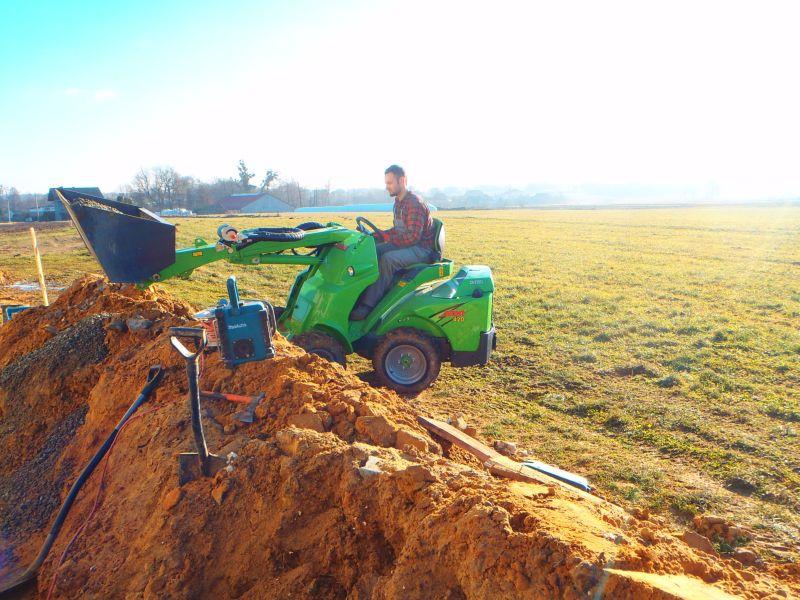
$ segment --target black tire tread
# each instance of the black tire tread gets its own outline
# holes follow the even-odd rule
[[[342,343],[330,335],[319,331],[312,331],[294,336],[291,341],[296,345],[302,348],[309,353],[318,354],[315,349],[323,349],[335,357],[334,361],[346,368],[346,352]]]
[[[381,384],[400,393],[407,394],[416,394],[428,388],[438,376],[441,368],[441,359],[435,342],[428,336],[418,330],[411,328],[399,328],[389,332],[379,341],[374,350],[372,358],[373,365],[378,379]],[[414,345],[422,351],[428,362],[428,368],[424,377],[416,383],[411,385],[404,385],[394,382],[385,370],[383,364],[386,355],[395,345],[406,344]]]

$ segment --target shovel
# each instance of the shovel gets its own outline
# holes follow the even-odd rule
[[[200,407],[199,369],[198,362],[206,344],[206,330],[201,327],[171,327],[169,331],[171,344],[181,355],[185,360],[189,388],[188,397],[191,416],[192,429],[197,452],[179,454],[179,486],[191,481],[201,476],[210,477],[227,465],[226,458],[212,454],[208,450],[203,429]],[[190,339],[194,342],[195,352],[190,351],[178,338]]]

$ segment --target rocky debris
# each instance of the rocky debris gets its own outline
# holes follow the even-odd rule
[[[640,537],[647,543],[654,544],[658,542],[656,535],[653,530],[647,527],[643,527],[639,532]]]
[[[358,470],[362,477],[367,478],[382,473],[380,466],[380,459],[376,456],[369,456],[366,461],[364,465],[360,466]]]
[[[137,331],[150,329],[153,325],[153,321],[144,318],[140,316],[135,317],[127,319],[125,323],[128,329],[132,331]]]
[[[680,537],[681,540],[691,547],[707,553],[716,555],[717,553],[711,541],[706,537],[696,532],[687,529]]]
[[[183,495],[183,490],[180,488],[172,488],[164,497],[162,501],[162,508],[166,511],[168,511],[176,506],[180,501]]]
[[[404,450],[410,447],[415,449],[420,452],[424,452],[428,451],[428,441],[425,436],[403,429],[399,429],[397,433],[395,445],[397,449]]]
[[[218,481],[218,482],[214,487],[211,492],[211,496],[217,505],[221,505],[226,495],[229,491],[231,487],[231,479],[225,478]]]
[[[358,433],[364,436],[370,441],[376,445],[386,447],[395,447],[397,436],[397,428],[384,416],[361,416],[356,419],[355,428]]]
[[[733,558],[741,563],[746,566],[755,565],[759,560],[759,556],[753,551],[748,549],[740,548],[736,548],[733,553]]]
[[[712,515],[696,515],[693,520],[693,526],[697,532],[713,540],[723,540],[730,544],[740,545],[748,541],[752,538],[752,534],[744,528],[736,525],[720,516]]]
[[[119,318],[115,318],[110,320],[107,326],[108,329],[125,333],[128,329],[128,327],[125,320]]]
[[[572,567],[569,573],[577,589],[586,592],[592,589],[598,581],[602,574],[602,570],[596,565],[586,560],[582,560]]]
[[[468,426],[462,414],[456,414],[450,417],[449,417],[447,422],[458,429],[464,431],[466,430]]]
[[[300,413],[302,414],[292,415],[288,418],[288,424],[296,427],[309,429],[320,432],[325,432],[325,426],[322,417],[317,413]]]
[[[447,423],[453,426],[462,431],[471,437],[477,437],[477,429],[473,426],[468,423],[463,414],[458,413],[451,416],[447,418]]]
[[[514,443],[509,441],[505,441],[495,440],[493,446],[499,453],[509,457],[517,456],[517,447]]]
[[[43,529],[60,504],[62,488],[67,484],[69,470],[74,466],[72,462],[61,460],[66,448],[73,441],[75,433],[84,421],[87,410],[85,405],[77,408],[65,417],[50,424],[49,433],[42,443],[33,447],[27,456],[28,460],[18,467],[0,475],[0,534],[5,540],[13,535],[30,534]],[[4,448],[16,447],[9,442],[17,437],[10,433],[3,422],[0,435]],[[20,446],[15,454],[3,453],[8,463],[23,452]],[[60,461],[63,468],[56,468]]]
[[[400,450],[406,450],[410,447],[420,452],[430,452],[436,454],[442,454],[442,450],[439,444],[429,438],[428,436],[405,429],[401,428],[397,432],[395,447]]]

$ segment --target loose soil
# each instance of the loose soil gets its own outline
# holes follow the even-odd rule
[[[143,291],[88,276],[76,281],[49,307],[32,308],[0,328],[0,490],[1,580],[8,581],[33,559],[69,486],[138,394],[150,365],[161,363],[168,371],[159,389],[122,432],[111,454],[99,509],[60,567],[53,597],[70,598],[487,598],[762,598],[800,595],[799,566],[761,561],[747,567],[732,558],[692,548],[658,516],[629,514],[611,503],[558,486],[507,481],[491,476],[479,463],[430,437],[417,423],[413,405],[393,393],[372,387],[339,366],[305,353],[278,336],[274,360],[227,369],[214,352],[203,357],[201,389],[264,396],[251,425],[233,419],[241,405],[204,401],[206,433],[211,450],[230,459],[229,469],[178,487],[177,454],[192,450],[184,362],[170,346],[167,331],[173,325],[194,325],[193,308],[157,288]],[[33,597],[46,597],[57,562],[70,538],[88,517],[98,490],[101,466],[79,496],[40,575]]]

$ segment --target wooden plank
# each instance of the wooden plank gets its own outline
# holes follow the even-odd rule
[[[501,462],[494,459],[489,459],[484,464],[491,474],[496,476],[537,485],[543,488],[545,492],[552,494],[556,482],[549,482],[542,480],[547,476],[539,473],[513,461]]]
[[[557,485],[558,481],[546,475],[528,468],[504,456],[494,449],[479,441],[453,426],[445,422],[418,415],[417,420],[426,429],[447,440],[478,458],[481,462],[492,474],[509,479],[549,486]]]
[[[557,486],[577,496],[597,501],[597,498],[546,474],[527,467],[501,454],[497,451],[460,430],[445,422],[419,415],[417,419],[420,424],[429,431],[465,450],[478,458],[492,474],[509,479],[548,486],[550,488]]]
[[[34,257],[43,300],[43,305],[46,307],[50,306],[46,287],[46,283],[42,266],[40,251],[34,227],[30,227],[30,234],[32,242]]]
[[[495,459],[502,456],[494,449],[473,438],[462,431],[445,422],[418,415],[417,419],[420,424],[430,431],[474,455],[483,463],[491,459]]]

